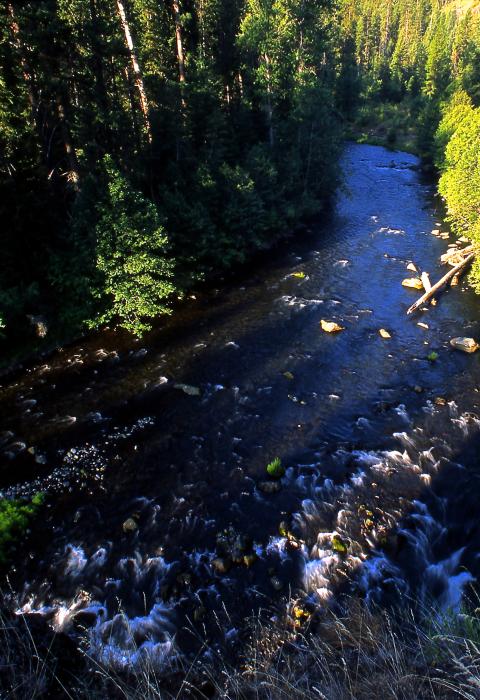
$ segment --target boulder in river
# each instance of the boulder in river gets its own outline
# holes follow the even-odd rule
[[[473,338],[465,337],[455,337],[450,340],[450,345],[454,348],[462,351],[468,353],[472,353],[477,351],[480,346],[478,344]]]
[[[130,533],[135,531],[138,529],[138,525],[136,521],[132,518],[131,517],[124,521],[124,522],[122,526],[124,532],[126,533]]]
[[[334,333],[344,330],[346,329],[335,322],[329,321],[328,321],[321,319],[320,323],[322,330],[328,333]]]
[[[380,336],[384,339],[389,339],[391,338],[391,334],[385,329],[381,328],[379,331]]]
[[[402,281],[402,286],[413,289],[419,290],[423,290],[423,284],[420,278],[407,278]]]

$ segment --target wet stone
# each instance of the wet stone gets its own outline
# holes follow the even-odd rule
[[[249,568],[256,562],[257,558],[258,558],[256,553],[254,552],[250,552],[252,553],[246,554],[243,557],[243,562],[247,568]]]
[[[272,576],[270,580],[270,582],[274,590],[278,591],[282,590],[283,586],[282,582],[281,581],[278,576]]]
[[[478,350],[479,346],[476,341],[472,338],[466,337],[455,337],[450,340],[450,345],[455,349],[460,350],[466,353],[473,353]]]
[[[130,533],[135,531],[138,529],[138,525],[136,521],[132,518],[129,518],[123,522],[122,528],[125,533]]]
[[[258,484],[258,489],[266,494],[273,494],[278,493],[281,489],[281,485],[279,481],[263,481]]]
[[[216,573],[223,575],[224,574],[228,573],[231,567],[231,562],[229,559],[218,557],[212,561],[212,565]]]

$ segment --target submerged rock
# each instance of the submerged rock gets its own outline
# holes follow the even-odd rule
[[[280,579],[276,576],[272,576],[270,580],[271,584],[274,589],[274,590],[278,591],[282,590],[283,586],[283,585]]]
[[[197,387],[191,385],[180,383],[174,384],[174,388],[182,391],[188,395],[193,396],[200,396],[201,392],[201,390]]]
[[[263,481],[258,484],[258,489],[264,493],[269,494],[273,494],[278,493],[281,489],[281,485],[279,481]]]
[[[457,349],[467,353],[472,353],[477,351],[480,346],[477,343],[473,338],[465,337],[455,337],[450,340],[450,345],[455,349]]]

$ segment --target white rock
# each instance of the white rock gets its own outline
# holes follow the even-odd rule
[[[462,351],[468,353],[472,353],[478,350],[479,346],[476,341],[472,338],[464,337],[455,337],[450,340],[450,345],[454,348]]]

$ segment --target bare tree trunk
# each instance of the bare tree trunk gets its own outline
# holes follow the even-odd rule
[[[178,0],[173,0],[172,4],[175,27],[176,42],[179,77],[180,82],[184,83],[186,79],[185,68],[185,61],[182,37],[182,31],[180,19],[180,10]]]
[[[459,264],[454,267],[447,273],[434,285],[419,298],[415,303],[411,305],[407,311],[407,314],[411,314],[434,295],[441,287],[453,277],[458,275],[468,263],[474,259],[476,253],[470,253]]]
[[[150,144],[152,141],[152,136],[149,118],[149,107],[142,74],[136,53],[132,37],[127,19],[124,5],[122,0],[116,0],[117,7],[125,37],[126,44],[129,52],[134,75],[135,85],[139,94],[140,105],[148,141]]]

